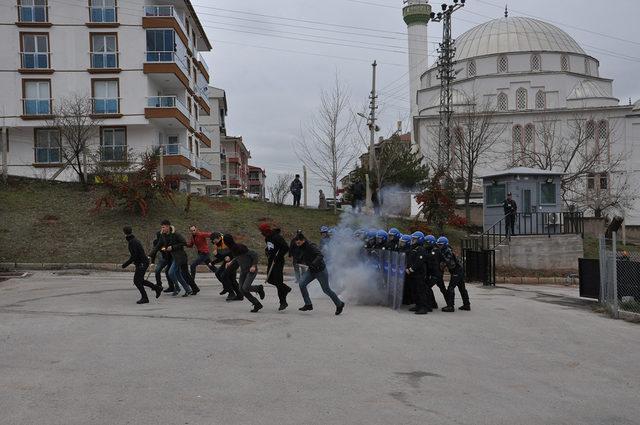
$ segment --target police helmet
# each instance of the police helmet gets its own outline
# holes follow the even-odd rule
[[[416,243],[420,245],[421,245],[424,243],[425,237],[423,232],[417,231],[411,235],[411,239],[412,243]]]
[[[402,247],[406,245],[411,243],[411,235],[405,234],[406,235],[401,235],[399,239],[399,246]]]
[[[400,231],[396,228],[391,228],[390,230],[389,228],[388,235],[391,236],[392,236],[396,238],[399,238],[401,235]]]
[[[448,239],[444,236],[442,236],[437,239],[437,245],[440,245],[447,246],[449,243]]]
[[[326,226],[324,225],[320,227],[320,233],[327,233],[329,232],[329,228]]]
[[[427,243],[430,245],[435,245],[437,241],[436,240],[435,236],[431,235],[427,235],[425,238],[426,243]]]
[[[379,240],[386,241],[387,239],[387,232],[386,232],[383,230],[379,230],[376,234],[376,238]]]

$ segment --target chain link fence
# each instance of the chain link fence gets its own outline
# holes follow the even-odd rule
[[[614,232],[611,239],[603,237],[600,240],[600,295],[599,302],[606,307],[614,318],[619,318],[621,312],[640,315],[640,252],[618,251],[616,236]]]

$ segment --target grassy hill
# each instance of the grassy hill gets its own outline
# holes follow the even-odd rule
[[[121,210],[107,210],[97,213],[91,211],[101,187],[92,187],[87,192],[76,184],[51,182],[23,179],[11,179],[8,187],[0,186],[0,262],[76,263],[80,262],[119,263],[129,257],[121,228],[126,225],[132,225],[134,232],[146,247],[150,247],[161,220],[168,218],[179,232],[187,237],[189,225],[194,224],[204,230],[231,233],[239,240],[261,253],[265,242],[257,228],[259,223],[266,220],[277,223],[282,227],[285,238],[290,239],[297,229],[302,229],[311,240],[318,241],[318,230],[321,225],[335,225],[340,218],[331,211],[308,210],[241,199],[229,198],[218,199],[193,197],[189,213],[185,212],[186,195],[176,195],[175,204],[158,201],[145,219]],[[380,223],[386,228],[394,226],[406,232],[413,222],[407,220],[389,219]],[[460,232],[455,232],[450,235],[457,248]]]

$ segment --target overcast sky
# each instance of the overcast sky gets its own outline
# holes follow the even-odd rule
[[[269,181],[279,173],[301,173],[301,166],[292,149],[301,126],[317,108],[320,90],[330,86],[336,72],[349,87],[354,105],[365,103],[371,87],[371,62],[378,60],[378,85],[383,109],[380,123],[382,136],[391,133],[397,119],[408,120],[408,77],[406,27],[401,16],[402,0],[192,0],[214,48],[213,53],[204,55],[211,69],[212,85],[226,90],[229,107],[226,132],[231,135],[241,135],[252,154],[252,164],[266,169]],[[630,96],[634,102],[640,97],[640,0],[620,0],[611,3],[587,0],[509,0],[509,16],[526,16],[538,18],[559,26],[575,39],[586,51],[600,61],[600,76],[614,79],[614,95],[626,104]],[[503,16],[505,0],[468,0],[466,6],[454,15],[453,30],[454,38],[478,24]],[[310,175],[310,203],[317,203],[317,190],[321,188],[330,193],[328,184]],[[440,24],[429,23],[430,53],[434,54],[442,32]],[[441,2],[430,1],[435,9]],[[429,65],[435,61],[431,55]]]

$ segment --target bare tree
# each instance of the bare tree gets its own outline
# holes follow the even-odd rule
[[[354,120],[349,108],[350,96],[346,88],[336,76],[333,87],[329,90],[321,90],[320,105],[316,113],[303,128],[300,139],[294,147],[297,156],[309,169],[312,173],[328,183],[331,187],[333,192],[333,198],[337,200],[339,178],[344,175],[357,155],[352,136],[353,124]],[[337,211],[335,203],[333,211]]]
[[[283,205],[285,202],[290,192],[290,183],[294,178],[294,176],[290,174],[278,174],[275,181],[269,188],[269,192],[270,196],[272,202],[278,205]]]
[[[561,189],[563,202],[568,206],[577,206],[586,211],[592,211],[595,217],[600,217],[612,208],[627,208],[637,196],[637,192],[630,183],[623,167],[626,151],[611,149],[617,139],[616,120],[598,119],[592,116],[574,115],[566,120],[545,113],[535,125],[535,139],[532,143],[523,142],[520,151],[514,155],[513,162],[548,170],[562,171]]]
[[[470,200],[474,187],[477,169],[488,161],[496,146],[501,140],[507,125],[496,122],[496,111],[494,106],[489,100],[480,105],[475,97],[471,97],[461,111],[454,114],[452,122],[453,126],[452,135],[449,174],[450,179],[456,183],[456,188],[464,195],[465,215],[468,222],[471,218],[471,211]]]
[[[90,155],[88,143],[98,135],[100,121],[93,117],[93,103],[91,98],[75,93],[58,101],[53,108],[52,118],[47,121],[47,126],[58,129],[60,136],[60,145],[65,167],[71,166],[78,176],[79,180],[83,185],[87,184],[85,177],[88,165],[86,157]],[[57,177],[61,170],[52,178]]]

